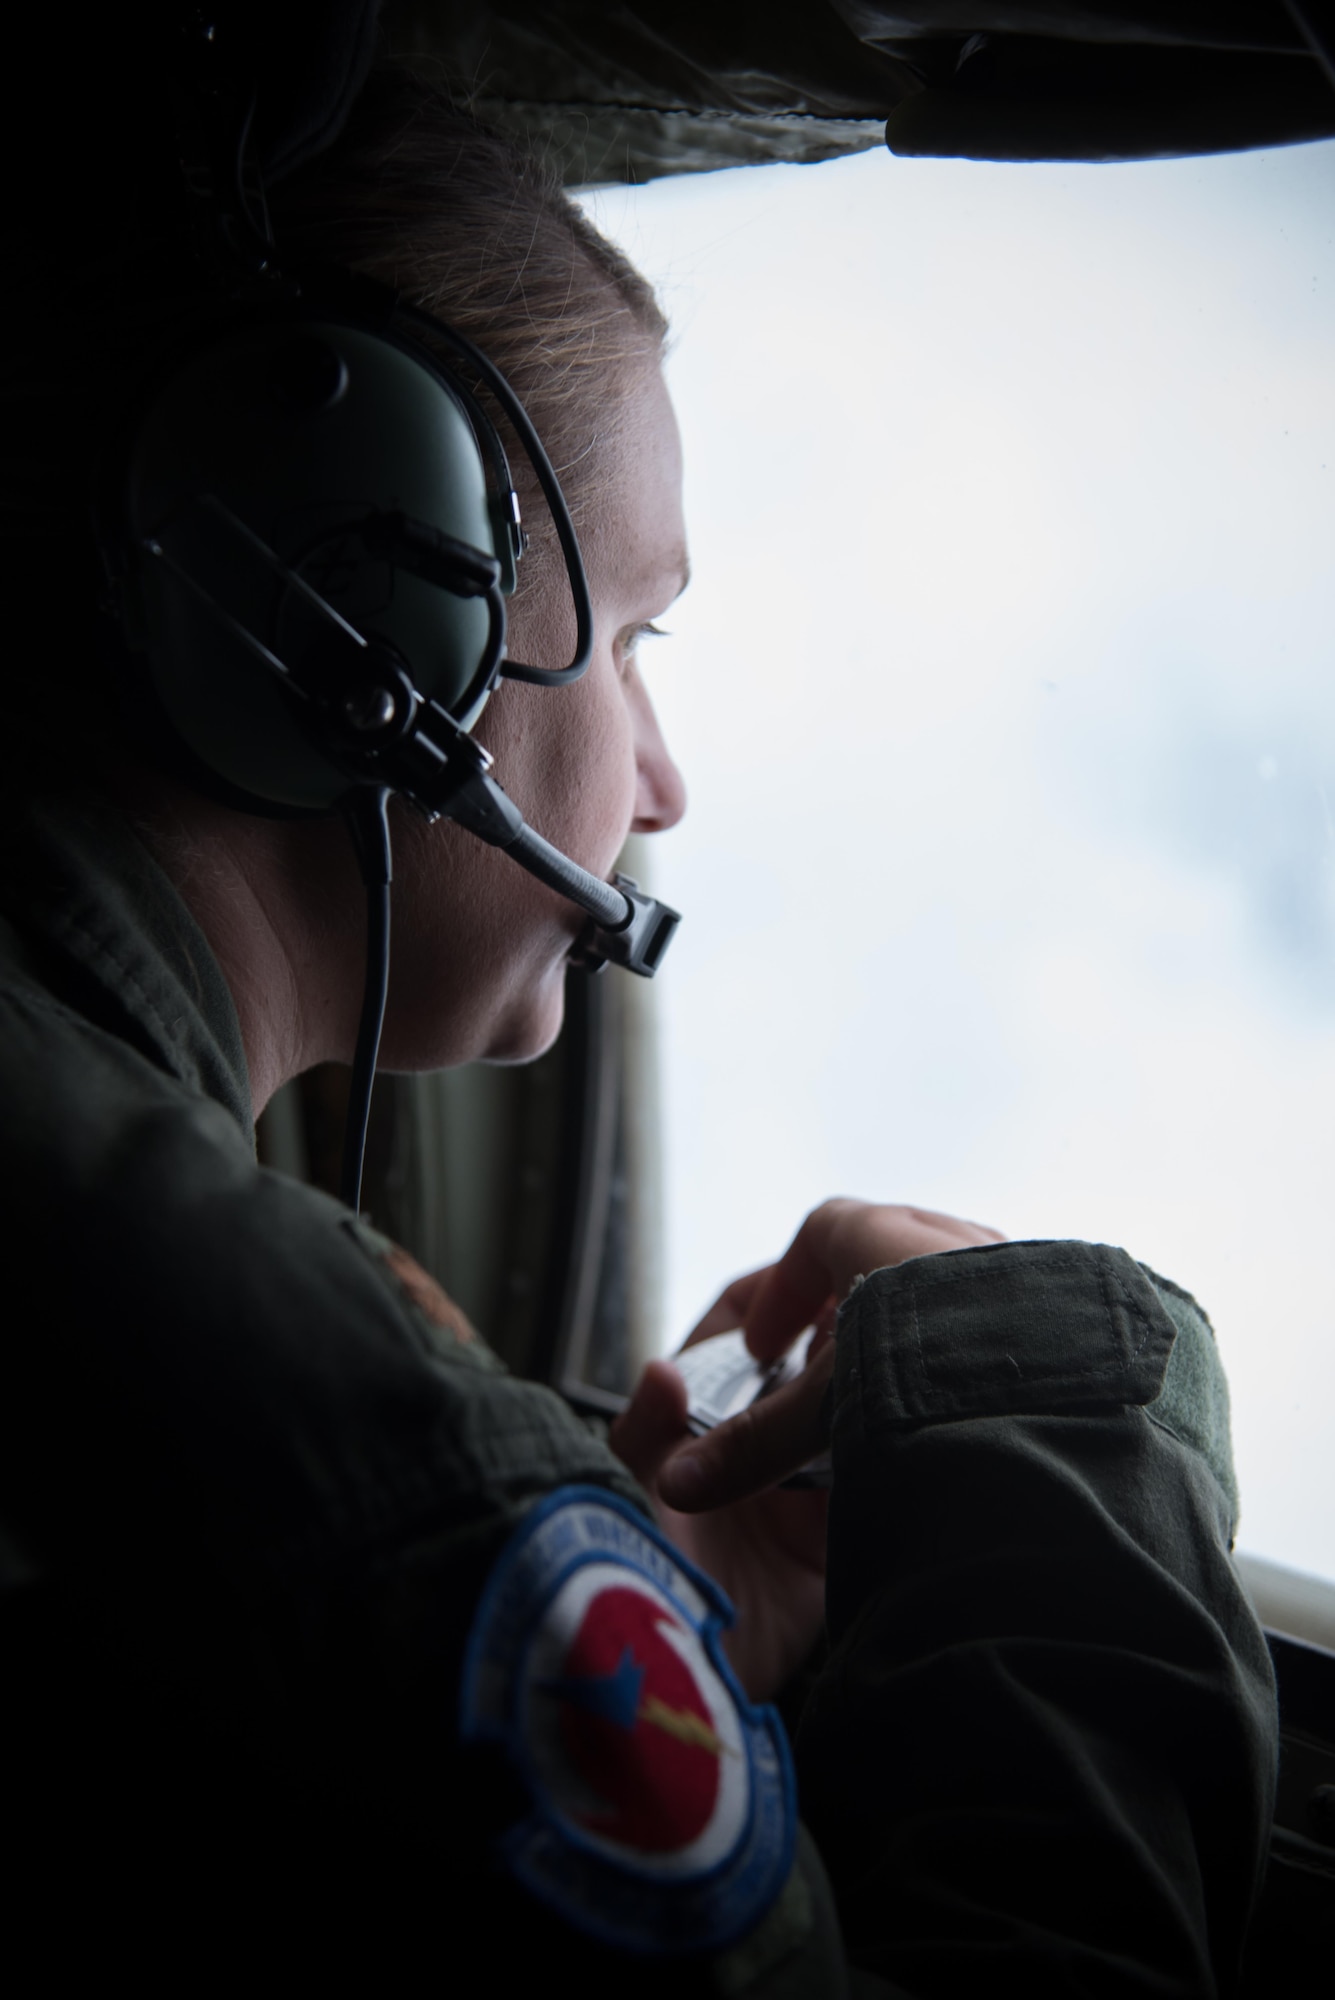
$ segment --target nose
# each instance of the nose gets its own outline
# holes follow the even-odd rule
[[[668,749],[653,705],[643,685],[638,684],[633,707],[637,781],[635,813],[631,829],[639,834],[667,831],[680,821],[686,809],[686,791],[683,777]]]

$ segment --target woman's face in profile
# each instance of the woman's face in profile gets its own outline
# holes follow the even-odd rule
[[[507,681],[493,695],[475,733],[495,757],[495,774],[537,831],[600,877],[608,875],[629,831],[661,831],[680,819],[686,798],[637,668],[636,651],[643,629],[666,610],[687,580],[680,444],[673,411],[657,364],[644,364],[616,403],[596,492],[585,511],[579,534],[593,602],[595,645],[587,674],[571,687],[551,689]],[[565,964],[585,920],[578,910],[531,879],[517,864],[447,822],[427,828],[406,812],[397,817],[391,985],[381,1061],[389,1069],[421,1069],[477,1059],[524,1061],[548,1047],[561,1026]],[[573,616],[564,568],[539,556],[535,575],[522,576],[510,619],[510,653],[533,663],[560,666],[571,654]]]

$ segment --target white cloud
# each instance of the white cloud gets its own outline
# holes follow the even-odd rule
[[[1029,1234],[1117,1240],[1198,1292],[1212,1311],[1231,1372],[1248,1547],[1335,1576],[1335,1455],[1320,1445],[1335,1409],[1329,1136],[1335,1096],[1335,599],[1330,558],[1335,509],[1335,145],[1275,153],[1121,168],[995,168],[868,155],[827,167],[730,174],[597,197],[600,218],[665,288],[681,329],[671,373],[683,422],[696,585],[670,618],[676,641],[649,658],[650,682],[692,788],[688,820],[661,843],[657,882],[687,915],[663,980],[671,1338],[729,1274],[777,1252],[809,1204],[835,1191],[928,1202]]]

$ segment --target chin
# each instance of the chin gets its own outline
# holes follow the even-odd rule
[[[564,1020],[565,977],[573,940],[570,933],[544,937],[538,948],[493,965],[490,978],[454,983],[449,964],[411,962],[406,953],[395,963],[402,985],[392,983],[379,1067],[387,1072],[408,1073],[433,1072],[477,1062],[514,1065],[535,1061],[553,1045]],[[424,1004],[427,995],[436,995],[436,1004]]]
[[[564,1019],[565,957],[538,986],[513,1003],[497,1023],[480,1059],[494,1065],[516,1065],[532,1062],[547,1052],[557,1039]]]

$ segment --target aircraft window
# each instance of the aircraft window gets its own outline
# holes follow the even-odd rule
[[[1335,1369],[1331,1135],[1335,1090],[1335,352],[1335,144],[1116,167],[988,166],[867,154],[817,168],[766,168],[591,192],[596,218],[660,284],[679,335],[670,368],[685,440],[694,583],[641,663],[692,794],[683,826],[653,844],[654,886],[688,914],[659,988],[668,1207],[662,1342],[674,1345],[726,1276],[772,1257],[809,1204],[836,1190],[945,1208],[1024,1236],[1080,1236],[1116,1242],[1194,1291],[1212,1315],[1230,1373],[1247,1551],[1335,1578]]]

